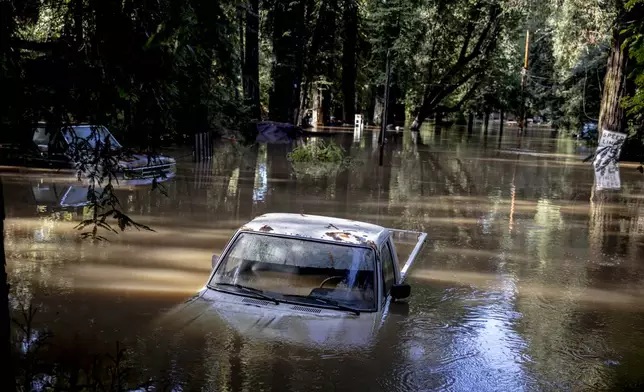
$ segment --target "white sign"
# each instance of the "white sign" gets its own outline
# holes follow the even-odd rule
[[[618,160],[620,155],[622,146],[626,138],[626,134],[604,130],[603,129],[601,138],[598,145],[593,163],[595,174],[596,190],[611,189],[620,189],[621,185]]]
[[[364,127],[363,116],[360,114],[355,114],[354,129],[358,129],[360,130],[364,129]]]
[[[360,143],[362,136],[362,131],[364,128],[364,124],[362,115],[358,114],[355,114],[354,127],[354,140],[353,138],[354,143]]]

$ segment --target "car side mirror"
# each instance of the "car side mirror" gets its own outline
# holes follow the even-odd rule
[[[394,300],[405,299],[409,297],[411,292],[411,288],[410,285],[406,284],[394,284],[392,288],[391,289],[391,295]]]
[[[212,257],[211,265],[213,269],[214,269],[218,261],[219,257],[218,255],[213,254]]]

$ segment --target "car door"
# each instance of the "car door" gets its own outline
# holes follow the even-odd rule
[[[51,136],[48,148],[48,162],[50,167],[58,169],[65,168],[72,168],[73,166],[69,154],[69,145],[63,136],[62,132],[56,132],[51,134]]]
[[[393,255],[393,250],[390,244],[390,240],[387,240],[382,246],[380,250],[381,260],[382,291],[382,298],[383,304],[389,296],[391,289],[396,281],[395,269],[394,265],[395,259]]]
[[[379,329],[383,327],[387,318],[388,318],[389,310],[392,300],[390,294],[391,289],[396,281],[394,265],[395,260],[393,256],[393,250],[389,238],[379,247],[379,274],[381,281],[379,293],[380,297],[378,317],[374,320],[379,324],[375,328]]]

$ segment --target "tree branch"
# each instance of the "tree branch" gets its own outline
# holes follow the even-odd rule
[[[66,42],[62,40],[50,41],[42,42],[34,41],[19,39],[15,39],[10,42],[13,48],[23,49],[41,52],[51,52],[59,48],[66,46]]]
[[[488,15],[488,21],[486,25],[479,36],[479,38],[472,51],[465,59],[466,63],[469,62],[481,54],[481,50],[483,46],[484,42],[495,34],[490,35],[491,28],[499,24],[496,23],[500,14],[500,6],[497,4],[495,4],[490,7],[489,17]]]

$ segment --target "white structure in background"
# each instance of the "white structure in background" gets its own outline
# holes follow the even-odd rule
[[[355,114],[354,129],[354,142],[359,142],[361,139],[364,128],[364,123],[363,116],[360,114]]]
[[[364,131],[364,120],[362,115],[360,114],[355,114],[354,129],[362,131],[363,129]]]
[[[597,190],[610,189],[620,189],[621,186],[618,160],[620,155],[622,146],[626,138],[626,134],[622,133],[603,130],[593,163],[595,171],[595,180]]]

